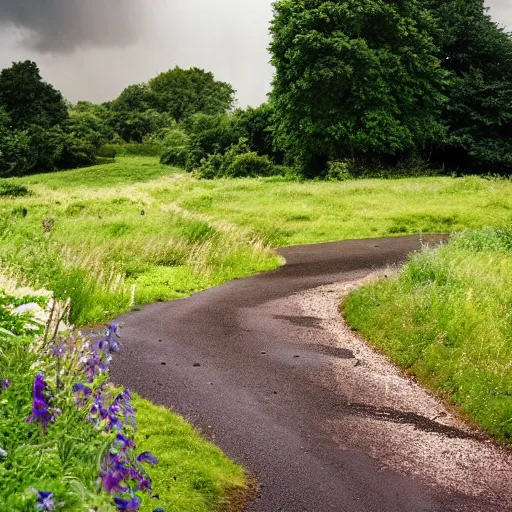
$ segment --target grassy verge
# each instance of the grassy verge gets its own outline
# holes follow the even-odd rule
[[[244,471],[224,456],[220,450],[213,445],[208,443],[189,425],[182,419],[162,407],[158,407],[137,396],[133,403],[137,410],[138,431],[136,436],[137,446],[142,450],[158,454],[159,464],[148,469],[155,491],[159,496],[159,501],[149,500],[141,507],[141,512],[152,512],[157,505],[168,512],[211,512],[219,510],[232,510],[226,500],[230,493],[237,490],[246,491],[247,485]]]
[[[495,437],[510,444],[512,439],[512,229],[486,229],[475,231],[466,231],[459,235],[447,246],[415,255],[395,277],[360,288],[350,295],[342,306],[347,321],[373,344],[390,356],[392,360],[418,377],[421,382],[449,399]]]
[[[474,178],[416,178],[397,180],[371,180],[334,183],[281,181],[277,178],[201,181],[175,169],[160,165],[154,157],[120,157],[116,163],[85,169],[34,176],[2,183],[27,188],[31,196],[2,196],[0,204],[0,265],[34,284],[45,284],[61,298],[72,297],[72,320],[79,324],[101,321],[128,309],[133,299],[138,304],[177,298],[226,281],[278,267],[279,261],[269,248],[292,244],[426,232],[443,232],[509,222],[512,218],[512,185],[509,181]]]

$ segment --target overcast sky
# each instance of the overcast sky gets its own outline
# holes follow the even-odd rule
[[[7,67],[14,61],[31,59],[38,63],[44,78],[60,90],[71,101],[85,100],[100,102],[115,98],[127,85],[144,82],[161,72],[178,65],[184,68],[195,66],[214,72],[217,79],[231,82],[236,89],[240,106],[252,105],[256,106],[265,101],[272,75],[267,48],[269,43],[268,26],[272,15],[271,0],[0,0],[0,68]],[[495,20],[512,28],[512,0],[486,0]]]

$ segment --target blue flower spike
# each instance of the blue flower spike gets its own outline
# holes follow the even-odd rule
[[[38,511],[51,512],[55,510],[55,503],[53,493],[49,492],[42,491],[38,491],[38,495],[37,502],[36,506]]]
[[[117,506],[119,511],[134,511],[138,510],[142,502],[141,497],[134,495],[127,499],[117,497],[113,499]]]
[[[33,397],[32,414],[25,420],[29,423],[37,422],[41,424],[43,428],[43,432],[45,435],[49,424],[55,422],[55,412],[49,406],[45,392],[47,388],[47,385],[42,374],[38,374],[34,379],[33,390]]]
[[[137,462],[142,463],[149,463],[153,465],[159,464],[158,463],[158,459],[153,455],[149,452],[144,452],[137,456]]]

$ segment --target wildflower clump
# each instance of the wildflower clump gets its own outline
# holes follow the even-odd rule
[[[139,510],[146,495],[152,492],[151,479],[143,466],[158,463],[156,457],[147,452],[137,454],[134,438],[137,426],[129,389],[115,389],[108,382],[108,371],[114,353],[120,350],[120,330],[118,324],[109,324],[102,336],[84,335],[66,326],[66,310],[47,298],[37,303],[47,314],[46,322],[36,327],[27,312],[32,308],[23,308],[20,316],[15,310],[20,302],[27,304],[35,299],[11,299],[0,291],[0,318],[2,322],[0,333],[0,481],[0,510],[70,511],[99,510],[107,512]],[[16,307],[9,306],[10,299]]]

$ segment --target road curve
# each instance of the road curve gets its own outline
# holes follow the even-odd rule
[[[158,404],[170,407],[200,429],[231,457],[241,463],[261,484],[259,496],[250,507],[251,511],[284,512],[393,512],[487,510],[485,503],[478,503],[471,498],[424,483],[419,479],[383,468],[365,449],[342,449],[325,427],[326,420],[335,420],[343,425],[346,397],[331,386],[324,386],[310,376],[320,370],[325,373],[331,357],[307,345],[297,346],[295,338],[308,322],[290,322],[286,312],[287,297],[319,286],[358,279],[371,271],[402,260],[424,242],[438,243],[443,237],[434,235],[421,239],[415,236],[399,238],[352,241],[286,248],[279,251],[288,263],[276,271],[234,281],[173,302],[153,304],[119,318],[123,325],[123,349],[115,358],[111,373],[114,382],[125,386]],[[277,312],[271,305],[278,299],[286,305]]]

